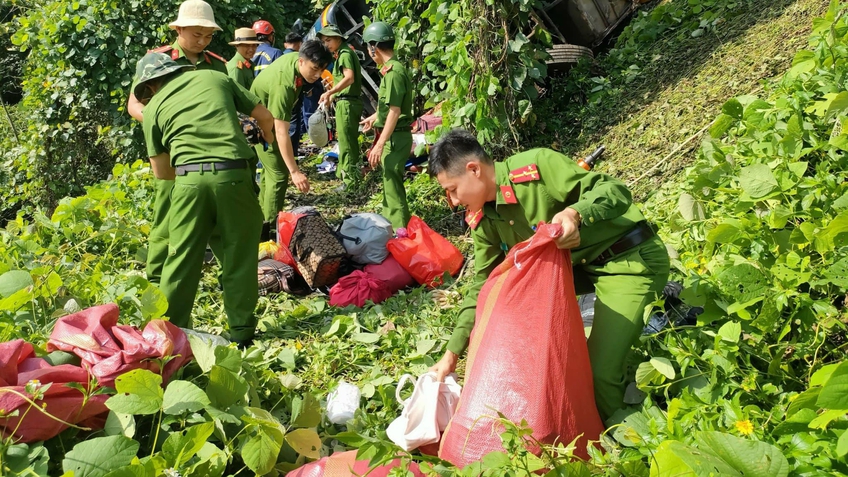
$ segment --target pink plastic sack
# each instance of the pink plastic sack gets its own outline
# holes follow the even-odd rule
[[[90,308],[61,318],[57,321],[47,346],[48,351],[61,350],[75,354],[81,358],[82,364],[98,381],[99,386],[114,387],[115,377],[134,369],[147,369],[162,376],[165,381],[192,357],[190,345],[184,332],[169,322],[162,320],[153,320],[146,325],[143,331],[128,325],[117,325],[119,310],[116,304],[108,304]],[[162,370],[154,358],[162,358],[167,356],[174,356]]]
[[[479,460],[489,452],[503,450],[500,436],[504,428],[490,417],[500,412],[513,422],[527,421],[535,439],[544,444],[568,443],[579,437],[575,454],[587,459],[586,442],[598,440],[604,429],[595,404],[592,374],[581,315],[576,299],[569,251],[559,250],[553,240],[563,233],[560,225],[541,225],[532,238],[513,247],[505,259],[491,274],[479,294],[475,323],[468,351],[465,383],[456,413],[443,434],[439,457],[462,467]]]
[[[356,450],[334,454],[305,465],[287,474],[287,477],[356,477],[360,476],[377,477],[387,477],[392,469],[400,467],[400,459],[395,460],[390,463],[371,470],[367,460],[356,460]],[[416,463],[411,463],[407,469],[414,477],[425,477]]]
[[[460,251],[446,239],[431,229],[420,217],[413,216],[406,227],[408,237],[390,239],[386,245],[391,254],[410,275],[420,284],[432,287],[440,285],[444,272],[449,272],[450,276],[455,276],[459,271],[463,262],[463,257]]]
[[[381,303],[393,295],[387,286],[386,283],[363,271],[357,270],[340,279],[330,290],[330,306],[344,307],[352,304],[360,308],[364,306],[366,302],[370,300],[374,303]]]
[[[389,255],[381,264],[370,264],[365,266],[363,270],[374,277],[385,282],[389,290],[394,293],[401,289],[414,284],[415,280],[397,261],[393,256]]]
[[[105,403],[109,396],[105,395],[90,396],[84,406],[84,396],[80,390],[68,387],[66,383],[77,383],[84,388],[89,387],[89,374],[81,367],[68,364],[52,366],[46,361],[35,356],[32,345],[21,340],[0,343],[0,407],[5,415],[16,413],[14,417],[0,418],[0,435],[4,439],[12,437],[14,441],[28,443],[51,439],[69,426],[52,418],[48,414],[62,421],[94,429],[103,428],[107,411]],[[24,397],[33,398],[26,390],[27,382],[38,388],[52,384],[33,407]]]

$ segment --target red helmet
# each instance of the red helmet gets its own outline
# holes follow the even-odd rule
[[[253,24],[252,28],[257,34],[266,35],[270,35],[274,33],[274,29],[271,23],[265,20],[258,20]]]

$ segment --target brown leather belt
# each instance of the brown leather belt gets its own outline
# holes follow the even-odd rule
[[[613,244],[606,250],[599,255],[596,259],[591,262],[592,265],[602,265],[608,262],[617,256],[645,242],[654,236],[655,232],[647,222],[643,221],[638,224],[630,231]]]
[[[206,172],[235,169],[244,169],[248,168],[248,160],[226,160],[228,161],[199,163],[176,166],[175,171],[177,176],[183,176],[190,172],[198,172],[202,171]]]

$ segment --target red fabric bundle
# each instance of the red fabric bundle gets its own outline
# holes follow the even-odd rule
[[[340,279],[330,290],[330,306],[344,307],[352,304],[359,308],[363,307],[368,299],[374,303],[380,303],[392,296],[392,292],[384,282],[363,271],[356,270],[350,274]]]
[[[84,405],[84,396],[80,390],[68,387],[66,383],[78,383],[85,389],[89,384],[89,374],[84,368],[68,364],[53,367],[46,361],[35,356],[32,345],[21,340],[17,340],[0,344],[0,408],[5,416],[17,411],[17,417],[0,418],[0,434],[4,439],[12,436],[14,441],[28,443],[46,440],[57,435],[69,426],[49,417],[45,412],[65,422],[95,429],[102,428],[105,422],[105,415],[108,411],[104,403],[110,396],[102,395],[91,396]],[[36,405],[32,406],[22,395],[32,400],[32,396],[26,391],[26,386],[30,381],[35,387],[52,384],[41,399],[35,401]]]
[[[400,460],[395,460],[390,463],[371,470],[367,460],[356,460],[356,451],[346,451],[348,452],[337,453],[305,465],[287,474],[287,477],[352,477],[356,476],[381,477],[387,477],[392,469],[400,467]],[[415,477],[424,477],[416,463],[411,463],[407,469]]]
[[[459,271],[463,262],[463,257],[460,251],[446,239],[432,229],[420,218],[413,216],[407,226],[408,237],[390,239],[387,244],[388,251],[418,283],[432,287],[440,285],[445,271],[454,277]]]
[[[363,270],[374,277],[385,282],[390,291],[394,293],[401,289],[416,283],[413,278],[397,261],[393,256],[389,255],[381,264],[370,264],[365,266]]]
[[[503,450],[499,436],[503,429],[492,417],[498,411],[514,422],[527,421],[535,439],[546,444],[569,443],[578,436],[576,455],[587,458],[587,440],[597,440],[604,429],[595,404],[591,369],[581,315],[576,299],[569,252],[558,249],[553,240],[563,233],[560,225],[541,225],[531,239],[512,248],[503,263],[493,271],[479,294],[476,319],[469,347],[465,383],[457,411],[443,434],[439,457],[461,467],[480,459],[489,452]]]
[[[184,332],[169,322],[162,320],[153,320],[146,325],[143,331],[131,326],[118,324],[119,308],[114,304],[107,304],[90,308],[61,318],[57,321],[47,346],[48,351],[61,350],[75,354],[81,358],[82,364],[98,381],[99,386],[114,387],[115,378],[133,369],[143,368],[162,375],[164,382],[192,357],[190,345]],[[168,356],[174,356],[162,370],[153,358],[162,358]]]

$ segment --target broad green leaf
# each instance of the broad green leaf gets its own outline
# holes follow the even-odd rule
[[[726,114],[720,114],[715,120],[712,124],[709,129],[709,133],[711,137],[717,139],[722,137],[732,126],[738,122],[738,119]]]
[[[222,477],[226,469],[227,459],[227,454],[211,442],[206,442],[197,454],[200,461],[196,463],[185,473],[185,477]]]
[[[277,358],[287,370],[292,370],[296,368],[295,350],[291,348],[284,348],[280,350]]]
[[[311,393],[305,393],[303,399],[295,397],[292,401],[291,423],[292,427],[296,427],[309,428],[317,426],[321,421],[322,415],[322,411],[320,403]]]
[[[194,358],[204,373],[208,373],[215,364],[215,350],[216,346],[210,342],[197,335],[189,334],[188,338]]]
[[[138,451],[139,443],[124,436],[110,436],[106,437],[96,438],[78,443],[71,451],[66,454],[62,462],[62,467],[65,472],[72,471],[75,477],[103,477],[112,471],[130,464]]]
[[[729,223],[722,223],[709,230],[706,237],[709,242],[718,243],[733,243],[742,236],[742,231],[734,225]]]
[[[277,440],[267,432],[265,432],[260,429],[258,433],[247,440],[241,450],[241,456],[245,464],[255,473],[260,475],[264,475],[268,473],[273,469],[276,462],[282,446],[282,441]]]
[[[810,409],[816,412],[819,408],[816,404],[821,391],[820,387],[813,389],[809,389],[796,396],[792,401],[786,412],[786,416],[790,417],[804,409]]]
[[[174,380],[167,387],[164,394],[163,407],[165,414],[178,415],[188,412],[195,412],[210,406],[211,402],[203,390],[191,382],[179,380]]]
[[[212,403],[216,408],[225,410],[243,399],[248,390],[248,384],[241,377],[226,369],[216,365],[211,370],[209,374],[209,382],[207,386],[206,393]]]
[[[848,453],[848,431],[843,431],[839,438],[837,442],[836,451],[838,456],[843,457]]]
[[[29,272],[22,270],[12,270],[0,275],[0,296],[5,297],[9,297],[18,291],[35,285]]]
[[[737,343],[741,334],[741,324],[736,322],[728,322],[722,325],[718,331],[718,335],[722,340],[734,343]]]
[[[636,382],[638,387],[643,390],[650,386],[662,383],[664,379],[663,375],[655,368],[651,362],[643,362],[638,367],[636,373]]]
[[[705,219],[705,213],[703,205],[699,202],[691,195],[687,193],[682,193],[678,201],[678,209],[684,219],[688,221],[700,221]]]
[[[285,440],[297,453],[312,459],[316,459],[320,457],[320,452],[322,443],[320,437],[317,432],[311,429],[297,429],[285,434]]]
[[[130,438],[134,436],[136,430],[134,417],[130,414],[126,414],[113,411],[109,411],[104,429],[107,435],[123,435]]]
[[[755,164],[741,168],[739,179],[741,188],[751,197],[755,199],[762,198],[779,189],[779,185],[776,180],[772,171],[766,164]]]
[[[832,373],[830,377],[823,386],[817,400],[817,405],[822,408],[829,409],[848,409],[848,361],[843,361]]]
[[[667,358],[661,357],[656,358],[651,358],[650,363],[658,372],[664,376],[669,379],[673,379],[677,376],[674,368],[671,362]]]
[[[136,369],[122,375],[115,380],[115,385],[117,394],[109,398],[106,402],[107,407],[113,411],[128,414],[144,415],[157,413],[162,407],[164,392],[161,386],[163,377],[144,369]]]
[[[810,422],[814,420],[817,416],[816,411],[809,409],[802,409],[776,426],[772,433],[774,436],[789,435],[808,431]]]
[[[172,432],[165,441],[162,447],[162,454],[169,466],[176,468],[180,467],[191,459],[203,446],[214,431],[214,425],[211,421],[202,424],[196,425],[180,432]]]
[[[144,291],[140,297],[142,317],[146,320],[158,319],[164,316],[168,308],[168,302],[163,292],[157,286],[148,286]]]
[[[741,473],[735,470],[720,459],[708,453],[703,453],[678,441],[667,440],[660,443],[653,455],[651,460],[650,477],[679,477],[694,476],[698,477],[727,476],[742,477]]]
[[[700,450],[710,452],[737,471],[746,477],[786,477],[789,473],[789,463],[779,449],[767,443],[742,438],[719,432],[699,432],[696,437]]]
[[[33,299],[32,289],[29,287],[25,287],[13,293],[8,297],[0,300],[0,311],[5,311],[16,312]]]
[[[104,477],[158,477],[153,470],[139,464],[140,465],[131,465],[125,466],[110,472]]]
[[[839,93],[831,100],[826,113],[826,119],[831,119],[839,115],[844,114],[848,111],[848,92],[843,91]]]
[[[350,337],[355,341],[370,344],[377,343],[380,339],[380,335],[376,333],[355,333]]]
[[[744,108],[740,102],[737,98],[732,98],[725,103],[722,107],[722,112],[730,117],[738,119],[742,119],[743,115]]]
[[[241,352],[237,349],[223,346],[217,346],[214,350],[215,360],[215,364],[231,371],[237,373],[241,370],[242,362]]]
[[[809,386],[811,387],[824,385],[830,378],[836,370],[840,365],[842,363],[833,363],[822,367],[813,374],[810,379]]]
[[[831,409],[833,410],[828,410],[818,415],[808,424],[810,428],[825,430],[833,421],[841,418],[848,414],[848,410],[842,409]]]

